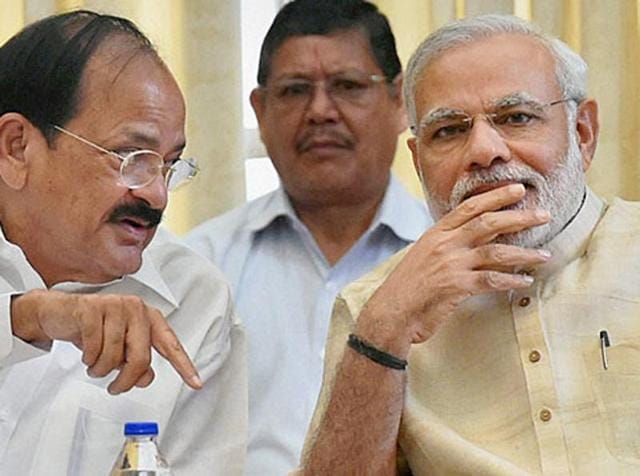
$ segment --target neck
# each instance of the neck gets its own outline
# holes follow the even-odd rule
[[[354,204],[340,204],[327,206],[317,205],[308,205],[300,203],[291,203],[298,217],[310,231],[323,254],[331,266],[339,261],[368,229],[374,218],[384,196],[384,191],[379,196]]]

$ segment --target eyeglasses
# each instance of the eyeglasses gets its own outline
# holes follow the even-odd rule
[[[380,75],[370,74],[356,70],[350,70],[333,74],[321,80],[314,81],[302,78],[294,77],[281,79],[268,86],[261,88],[270,92],[275,102],[284,109],[294,109],[306,107],[314,96],[318,87],[324,88],[324,93],[338,105],[348,105],[361,106],[373,103],[375,99],[374,89],[376,85],[384,82],[386,78]]]
[[[137,189],[145,187],[154,181],[159,175],[163,176],[168,191],[173,190],[193,179],[199,171],[196,160],[192,158],[186,159],[178,158],[168,163],[164,161],[161,155],[151,150],[136,150],[122,154],[102,147],[84,138],[57,125],[53,125],[54,129],[83,143],[97,150],[120,160],[120,184],[131,189]]]
[[[542,103],[516,95],[499,100],[495,111],[486,113],[479,113],[472,115],[462,110],[445,108],[437,109],[428,113],[426,117],[421,120],[418,126],[412,126],[412,131],[429,150],[435,153],[445,153],[454,151],[461,148],[465,145],[476,118],[481,117],[505,140],[530,140],[539,138],[547,119],[545,112],[547,108],[571,101],[580,102],[574,98],[565,98],[546,103]]]

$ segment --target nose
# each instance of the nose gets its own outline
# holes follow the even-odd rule
[[[325,83],[320,82],[315,84],[311,97],[307,106],[306,117],[309,122],[315,124],[320,124],[330,122],[338,122],[339,114],[335,101],[331,96],[327,90]]]
[[[504,139],[494,127],[490,120],[482,115],[475,116],[469,131],[464,151],[465,162],[465,169],[470,170],[481,168],[488,168],[497,160],[507,162],[511,160],[511,151]]]
[[[130,193],[137,198],[139,198],[147,202],[153,209],[163,210],[167,206],[168,200],[168,190],[163,176],[160,173],[154,180],[147,185],[136,189],[130,189]]]

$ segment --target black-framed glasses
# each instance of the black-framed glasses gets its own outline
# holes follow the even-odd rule
[[[262,88],[270,93],[277,104],[285,109],[296,109],[306,107],[314,96],[318,87],[322,87],[327,95],[338,105],[350,105],[361,106],[369,104],[375,101],[374,89],[376,85],[384,83],[386,79],[383,75],[372,74],[357,70],[348,70],[330,75],[320,80],[313,80],[300,77],[287,77],[278,79],[271,84]]]
[[[137,189],[145,187],[154,181],[158,176],[162,175],[168,190],[173,190],[193,179],[199,172],[196,159],[191,158],[185,159],[179,158],[167,163],[163,159],[161,155],[151,150],[136,150],[122,154],[105,148],[85,138],[57,125],[53,125],[54,129],[87,145],[103,153],[107,154],[120,160],[120,184],[130,189]]]
[[[545,103],[540,102],[515,95],[498,101],[498,105],[494,111],[471,114],[459,109],[441,108],[429,112],[420,122],[417,126],[412,126],[412,131],[429,150],[435,153],[448,153],[461,148],[465,145],[470,132],[477,118],[483,118],[504,140],[530,140],[538,137],[542,127],[546,121],[545,112],[547,108],[572,101],[579,102],[576,98],[564,98]]]

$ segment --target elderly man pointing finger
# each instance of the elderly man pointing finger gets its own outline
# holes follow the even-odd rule
[[[80,11],[47,18],[24,29],[0,48],[0,335],[0,474],[107,474],[122,441],[122,426],[127,421],[157,421],[161,429],[161,448],[176,474],[241,474],[244,448],[246,377],[243,359],[243,335],[231,308],[228,289],[217,272],[167,237],[150,246],[168,199],[168,191],[196,174],[195,161],[183,158],[185,105],[177,83],[148,40],[130,21],[116,17]]]

